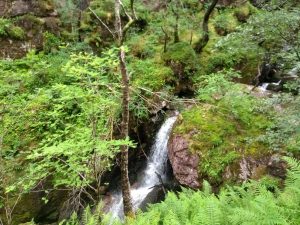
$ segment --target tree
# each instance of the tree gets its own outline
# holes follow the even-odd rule
[[[203,33],[204,33],[202,38],[200,39],[196,45],[195,50],[198,53],[200,53],[204,47],[205,47],[209,40],[209,33],[208,24],[210,16],[213,11],[215,7],[218,2],[218,0],[213,0],[211,4],[205,13],[204,18],[202,24]]]
[[[115,32],[112,32],[108,26],[101,20],[91,8],[90,9],[104,27],[107,29],[114,39],[119,49],[119,65],[122,81],[122,111],[121,132],[120,139],[127,139],[129,131],[129,102],[130,98],[129,93],[129,75],[127,70],[126,61],[126,53],[125,48],[123,44],[128,30],[137,20],[136,13],[134,9],[134,0],[130,0],[130,9],[131,13],[129,14],[126,9],[121,0],[115,0]],[[120,164],[121,171],[121,180],[123,200],[124,210],[124,214],[127,216],[134,215],[133,206],[131,201],[130,190],[130,185],[128,173],[128,145],[121,145],[121,166]],[[122,26],[121,11],[122,9],[128,20],[126,24]]]
[[[125,49],[123,45],[124,39],[127,31],[134,22],[136,18],[133,8],[133,0],[131,0],[131,7],[133,15],[133,18],[126,12],[121,1],[122,0],[115,0],[115,27],[117,35],[116,40],[117,44],[119,48],[119,62],[120,70],[122,78],[122,111],[121,134],[121,138],[124,139],[128,138],[129,122],[129,78],[127,69],[126,64],[126,56]],[[124,215],[133,215],[133,208],[131,200],[130,191],[130,184],[128,174],[128,145],[121,145],[121,179],[123,199],[124,211]],[[129,20],[126,25],[122,28],[121,18],[120,13],[121,6],[122,6]]]

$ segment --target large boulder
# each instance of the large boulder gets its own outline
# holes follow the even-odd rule
[[[207,180],[216,190],[222,185],[236,183],[241,183],[252,178],[258,180],[267,177],[275,180],[285,178],[286,164],[280,158],[280,156],[271,151],[266,144],[259,139],[260,136],[268,126],[269,122],[267,118],[259,115],[249,113],[248,118],[251,122],[246,124],[237,119],[228,111],[222,111],[210,105],[206,105],[190,107],[182,113],[174,127],[168,145],[168,155],[173,169],[173,173],[175,177],[180,184],[194,189],[201,187],[203,180]]]
[[[195,189],[200,187],[198,172],[199,156],[195,154],[192,154],[189,150],[189,145],[188,141],[183,136],[179,135],[175,135],[170,138],[168,145],[168,155],[173,169],[173,173],[175,177],[181,185],[187,186]]]

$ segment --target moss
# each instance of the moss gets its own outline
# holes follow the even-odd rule
[[[0,18],[0,37],[8,37],[13,39],[22,40],[25,38],[25,33],[23,29],[21,27],[14,25],[14,22],[10,19]]]
[[[21,16],[17,18],[16,22],[19,24],[25,24],[23,25],[29,28],[33,28],[37,26],[38,26],[38,29],[41,28],[39,27],[45,23],[45,20],[41,18],[35,16],[31,14],[27,14],[22,16]]]
[[[8,19],[2,18],[0,18],[0,37],[6,37],[7,35],[7,31],[6,33],[7,27],[8,29],[11,25],[12,27],[12,21]]]
[[[125,43],[129,46],[131,54],[136,57],[141,58],[145,58],[154,57],[156,51],[155,46],[156,37],[153,35],[149,35],[149,33],[147,33],[143,35],[135,35],[130,38],[130,40]]]
[[[189,141],[189,147],[190,151],[200,156],[199,170],[198,171],[200,176],[212,183],[217,183],[221,181],[222,174],[225,168],[236,160],[241,158],[243,156],[255,156],[267,153],[268,149],[264,144],[254,139],[263,132],[265,128],[269,125],[269,121],[264,117],[253,114],[250,119],[251,123],[250,124],[246,124],[234,117],[231,112],[221,110],[221,108],[216,106],[202,106],[200,107],[194,107],[182,113],[182,123],[175,128],[174,132],[185,136]]]
[[[21,40],[23,40],[25,37],[25,32],[21,27],[17,26],[15,26],[13,25],[6,29],[8,36],[14,39]]]
[[[250,2],[247,2],[242,5],[234,9],[234,15],[237,19],[240,22],[245,23],[247,20],[251,15],[259,12],[259,9],[253,6]]]
[[[244,4],[244,5],[239,7],[234,10],[234,15],[240,23],[241,22],[246,22],[246,21],[249,17],[251,14],[251,9],[249,5],[250,4]]]
[[[226,35],[235,31],[235,30],[238,25],[238,23],[231,10],[226,10],[223,12],[215,17],[213,21],[214,27],[217,33],[222,36]]]
[[[172,61],[178,63],[180,63],[186,65],[186,66],[195,67],[195,64],[197,64],[196,58],[196,54],[194,50],[191,45],[185,42],[177,42],[179,43],[175,43],[168,46],[167,51],[167,52],[163,54],[163,59],[168,62],[168,61]]]
[[[54,1],[52,0],[40,0],[38,1],[38,5],[39,9],[43,12],[45,12],[49,11],[54,10]]]

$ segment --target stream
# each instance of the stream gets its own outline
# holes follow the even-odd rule
[[[177,118],[177,114],[176,116],[168,117],[162,125],[155,137],[155,141],[151,149],[146,168],[140,172],[139,178],[136,184],[131,189],[131,194],[134,210],[137,210],[140,206],[145,200],[147,196],[153,189],[156,185],[160,185],[161,183],[158,175],[160,175],[163,182],[167,182],[168,178],[167,173],[167,168],[168,152],[167,145],[170,133],[175,122]],[[109,212],[111,213],[113,219],[117,218],[124,219],[123,208],[123,200],[121,191],[117,191],[112,195],[113,201],[109,208]]]

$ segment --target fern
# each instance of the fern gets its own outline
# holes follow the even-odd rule
[[[170,192],[164,202],[158,204],[150,205],[147,212],[139,212],[135,218],[129,218],[124,224],[129,225],[228,225],[300,225],[300,164],[298,160],[291,158],[284,158],[287,162],[290,168],[287,173],[286,185],[284,190],[276,190],[275,193],[268,190],[266,186],[255,181],[246,183],[239,187],[228,187],[220,192],[218,196],[210,192],[209,184],[205,184],[204,191],[195,191],[184,189],[178,196],[174,193]],[[123,224],[117,220],[112,222],[109,216],[102,213],[101,208],[101,204],[93,211],[88,207],[83,211],[81,222],[85,225],[94,225]],[[65,225],[79,225],[77,216],[73,216]]]

